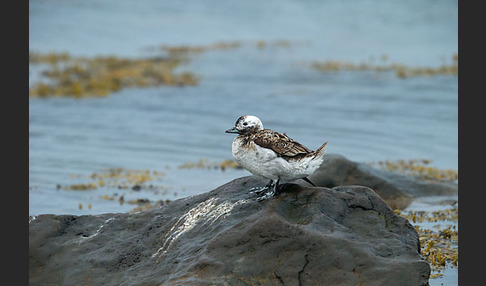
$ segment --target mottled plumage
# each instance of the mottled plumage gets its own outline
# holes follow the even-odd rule
[[[300,155],[307,155],[313,151],[306,147],[284,134],[279,133],[268,129],[265,129],[250,135],[250,140],[253,140],[255,143],[264,148],[268,148],[272,150],[282,157],[286,157],[290,159],[297,157]]]
[[[323,161],[325,150],[326,142],[314,152],[310,149],[289,137],[284,133],[280,133],[264,128],[259,118],[250,115],[240,116],[233,128],[226,131],[226,133],[235,133],[239,135],[234,139],[232,146],[232,152],[236,162],[253,174],[269,179],[270,181],[266,188],[272,189],[272,196],[278,189],[278,183],[284,181],[286,182],[298,179],[303,179],[313,185],[315,185],[306,178],[318,168]]]

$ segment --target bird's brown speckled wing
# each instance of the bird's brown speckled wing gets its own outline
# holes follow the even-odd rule
[[[261,147],[270,149],[277,153],[279,156],[288,157],[293,157],[301,155],[306,155],[313,152],[313,151],[284,134],[279,133],[268,129],[265,129],[251,135],[254,142]]]

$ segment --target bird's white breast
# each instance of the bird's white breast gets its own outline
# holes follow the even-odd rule
[[[244,144],[244,140],[239,136],[234,139],[232,146],[232,153],[237,163],[244,168],[253,174],[269,179],[276,180],[280,179],[282,182],[286,181],[290,181],[305,177],[313,173],[318,166],[314,167],[313,161],[309,158],[302,160],[296,160],[288,161],[278,156],[273,150],[261,147],[251,141]]]
[[[237,137],[236,137],[232,145],[232,153],[235,159],[238,164],[252,173],[258,175],[265,177],[271,176],[271,179],[278,179],[278,178],[269,174],[270,172],[269,167],[276,164],[277,156],[272,150],[263,148],[259,146],[252,142],[246,143],[248,144],[243,144],[243,140]]]

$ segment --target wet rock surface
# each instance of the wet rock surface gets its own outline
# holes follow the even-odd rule
[[[359,163],[348,160],[344,156],[336,154],[326,154],[325,160],[319,169],[308,178],[318,186],[331,188],[336,186],[353,185],[357,185],[366,186],[372,189],[394,209],[404,209],[411,203],[414,197],[445,195],[458,195],[458,187],[456,183],[445,181],[427,181],[393,172],[378,169],[364,163]]]
[[[133,214],[123,213],[92,216],[42,215],[29,218],[29,277],[31,285],[51,284],[66,285],[358,285],[427,285],[431,268],[419,255],[419,242],[417,232],[405,218],[399,216],[370,188],[359,186],[338,186],[331,189],[322,187],[310,188],[294,184],[285,184],[279,196],[258,202],[255,195],[249,193],[249,189],[265,185],[267,181],[253,176],[247,176],[234,180],[210,192],[177,200],[160,208]]]

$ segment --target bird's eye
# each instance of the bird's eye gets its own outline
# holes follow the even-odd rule
[[[245,123],[242,124],[245,126],[247,126],[249,124],[245,122]]]

